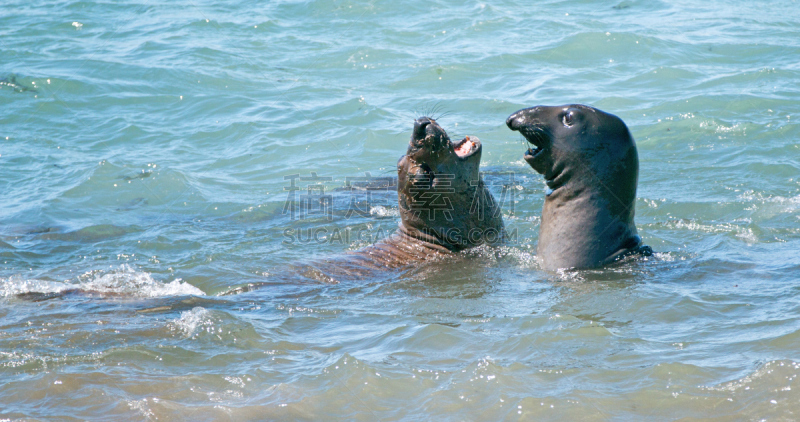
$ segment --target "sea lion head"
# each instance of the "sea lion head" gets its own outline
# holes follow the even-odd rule
[[[634,141],[625,123],[616,116],[586,105],[572,104],[559,106],[538,106],[519,110],[508,117],[506,123],[511,130],[519,131],[532,146],[524,153],[524,159],[534,170],[543,175],[551,192],[570,183],[578,189],[582,185],[605,185],[609,194],[627,196],[613,201],[627,203],[634,200],[638,175],[638,155]]]
[[[451,141],[445,130],[431,117],[423,116],[415,120],[407,152],[398,162],[398,194],[401,219],[401,230],[414,237],[440,245],[452,250],[459,250],[485,243],[493,243],[502,237],[503,227],[499,206],[483,183],[479,171],[482,148],[481,142],[475,137],[468,136],[456,142]]]

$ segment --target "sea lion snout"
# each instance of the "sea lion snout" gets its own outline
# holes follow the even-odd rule
[[[415,120],[411,138],[409,153],[412,153],[412,149],[419,150],[425,150],[426,152],[433,153],[445,148],[450,142],[448,135],[438,124],[435,120],[424,116]]]
[[[522,124],[524,120],[521,115],[522,115],[522,111],[519,111],[512,114],[507,118],[506,123],[509,129],[514,130],[512,131],[517,131]]]
[[[511,130],[515,131],[520,130],[520,128],[530,123],[530,117],[535,114],[539,111],[539,106],[535,106],[537,107],[533,107],[519,110],[511,114],[506,120],[506,124]]]
[[[426,117],[422,117],[414,121],[414,126],[412,134],[412,138],[420,140],[426,138],[426,127],[431,124],[431,120]]]

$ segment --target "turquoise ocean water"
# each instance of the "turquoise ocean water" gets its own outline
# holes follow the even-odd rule
[[[370,1],[49,1],[9,0],[0,9],[0,420],[707,420],[797,420],[800,414],[800,217],[800,3],[796,1],[544,1],[540,2]],[[522,160],[526,142],[503,124],[508,114],[527,106],[586,103],[620,116],[630,126],[641,155],[636,225],[656,256],[599,270],[550,273],[540,270],[534,256],[545,184]],[[484,177],[497,197],[504,193],[505,226],[516,235],[501,251],[480,250],[448,262],[379,273],[366,279],[329,280],[297,271],[292,264],[357,249],[397,227],[396,195],[389,189],[351,190],[372,180],[389,181],[409,139],[414,117],[434,108],[453,139],[471,135],[482,139]],[[327,208],[302,209],[287,201],[296,193],[298,201],[328,198]],[[263,289],[230,297],[217,294],[250,283],[268,283]],[[36,301],[75,288],[94,291]]]

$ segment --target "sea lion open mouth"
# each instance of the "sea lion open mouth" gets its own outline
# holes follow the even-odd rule
[[[453,145],[453,149],[456,155],[460,158],[465,158],[470,156],[475,153],[481,148],[481,144],[478,138],[474,137],[467,136],[457,143]]]
[[[541,174],[548,174],[552,176],[551,166],[548,162],[553,141],[553,135],[546,123],[535,119],[530,119],[528,115],[520,111],[509,116],[506,123],[509,128],[522,134],[525,138],[533,147],[529,147],[525,152],[523,157],[528,164],[536,171]]]
[[[408,156],[422,163],[427,163],[436,168],[436,163],[441,163],[456,157],[458,162],[464,163],[466,161],[479,163],[482,146],[480,140],[473,136],[468,136],[458,141],[451,141],[448,135],[434,119],[424,116],[415,120],[414,128],[409,146]]]
[[[525,159],[531,159],[542,153],[549,142],[549,137],[544,128],[537,126],[532,126],[530,127],[524,127],[519,129],[520,132],[530,144],[531,144],[536,148],[529,148],[525,153]]]

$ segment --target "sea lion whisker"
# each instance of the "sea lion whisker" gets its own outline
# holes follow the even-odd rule
[[[440,102],[436,102],[429,111],[430,116],[431,115],[435,114],[438,110],[440,105]]]
[[[442,111],[438,116],[433,119],[435,120],[439,120],[443,118],[452,114],[450,111]]]

